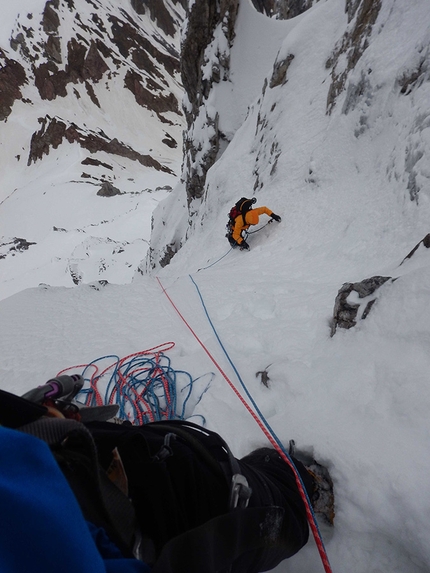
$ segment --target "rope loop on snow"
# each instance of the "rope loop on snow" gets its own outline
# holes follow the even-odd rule
[[[196,271],[198,272],[202,270],[205,270],[213,266],[219,262],[230,253],[233,249],[233,247],[232,246],[229,250],[218,259],[216,261],[205,267],[200,268]]]
[[[121,358],[116,355],[108,355],[98,358],[87,364],[70,367],[61,371],[58,375],[71,370],[81,369],[81,374],[85,381],[84,386],[75,399],[88,407],[109,404],[119,404],[118,417],[139,425],[155,421],[175,419],[184,419],[187,405],[193,391],[195,383],[204,376],[195,379],[186,371],[172,369],[170,358],[165,353],[175,346],[175,342],[168,342]],[[201,395],[206,391],[211,383],[210,379]]]
[[[237,369],[230,358],[213,324],[208,312],[199,288],[193,277],[188,275],[196,289],[206,316],[219,343],[230,364],[235,372],[241,385],[244,390],[254,409],[249,405],[200,339],[182,314],[169,295],[158,277],[156,278],[163,292],[179,316],[221,374],[272,445],[289,466],[293,472],[300,495],[304,503],[309,524],[315,540],[324,569],[326,573],[332,573],[331,567],[321,534],[315,516],[312,506],[300,475],[297,470],[291,457],[276,434],[267,421],[246,387]]]

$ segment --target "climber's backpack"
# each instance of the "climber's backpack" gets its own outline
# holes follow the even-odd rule
[[[231,209],[229,213],[229,221],[232,223],[234,223],[236,218],[240,215],[242,214],[236,204]]]
[[[228,215],[229,219],[226,227],[229,233],[232,234],[235,224],[236,218],[239,216],[244,216],[249,209],[250,208],[243,210],[244,202],[249,208],[249,204],[255,203],[255,199],[249,199],[245,197],[242,197],[230,210]],[[244,222],[245,225],[245,219]]]
[[[219,435],[191,423],[174,420],[150,423],[139,427],[126,423],[118,424],[106,421],[88,421],[84,424],[74,419],[47,417],[48,410],[44,406],[0,390],[0,424],[33,435],[47,442],[77,499],[85,518],[96,526],[104,528],[110,538],[128,558],[134,556],[153,566],[152,573],[177,573],[186,569],[188,573],[228,571],[231,564],[242,555],[259,548],[263,550],[274,542],[275,529],[262,533],[262,523],[282,522],[280,507],[246,507],[251,491],[226,443]]]

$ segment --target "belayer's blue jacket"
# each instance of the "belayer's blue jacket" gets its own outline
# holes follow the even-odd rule
[[[150,573],[150,568],[140,560],[123,558],[120,552],[107,538],[103,531],[86,522],[75,497],[48,446],[43,441],[15,430],[0,427],[0,572],[5,573]]]

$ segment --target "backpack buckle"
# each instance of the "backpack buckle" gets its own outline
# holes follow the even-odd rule
[[[249,486],[247,479],[241,474],[237,473],[232,476],[230,499],[230,511],[237,507],[242,508],[247,508],[252,492],[252,490]]]
[[[166,461],[164,460],[173,455],[173,451],[170,445],[171,440],[176,440],[177,435],[171,432],[170,432],[165,435],[164,442],[160,449],[154,457],[153,455],[152,461],[160,463]]]

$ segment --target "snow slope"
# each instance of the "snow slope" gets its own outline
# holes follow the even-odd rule
[[[193,413],[205,417],[208,427],[221,433],[238,457],[266,443],[266,438],[164,294],[157,277],[198,338],[240,392],[241,386],[213,331],[195,284],[221,341],[264,416],[285,444],[293,437],[299,447],[313,448],[314,456],[329,467],[335,484],[336,508],[335,529],[324,539],[334,573],[428,573],[430,569],[427,517],[430,508],[429,407],[430,273],[428,248],[420,247],[411,259],[401,264],[406,254],[428,233],[429,189],[425,160],[428,151],[429,81],[414,86],[409,97],[400,94],[396,79],[416,64],[429,45],[427,0],[384,0],[369,46],[351,77],[351,87],[372,66],[364,97],[348,100],[347,89],[331,115],[326,115],[326,99],[330,77],[324,63],[347,26],[343,2],[326,0],[289,25],[277,58],[294,53],[286,84],[261,92],[261,74],[256,72],[255,96],[247,117],[218,163],[209,172],[206,198],[187,241],[168,266],[145,275],[137,274],[132,284],[82,285],[73,288],[40,286],[20,292],[0,302],[0,387],[20,394],[67,367],[88,362],[106,354],[124,356],[170,340],[176,343],[170,354],[174,367],[187,370],[196,378],[214,371],[215,377]],[[369,316],[347,331],[339,330],[330,338],[330,320],[337,291],[344,284],[377,275],[393,276],[398,280],[384,285]],[[250,252],[230,251],[224,233],[227,210],[241,195],[252,195],[258,174],[257,200],[282,215],[282,222],[263,226],[267,219],[262,217],[260,231],[249,236]],[[168,233],[185,232],[183,187],[179,186],[155,211],[155,220],[167,222]],[[317,573],[324,570],[312,540],[300,553],[277,568],[277,573]],[[415,149],[415,175],[420,185],[419,200],[411,201],[408,189],[410,149]],[[238,71],[244,35],[257,36],[262,30],[249,24],[236,39]],[[272,36],[268,22],[266,42],[276,44],[280,24]],[[258,373],[267,370],[270,387],[265,388]]]

